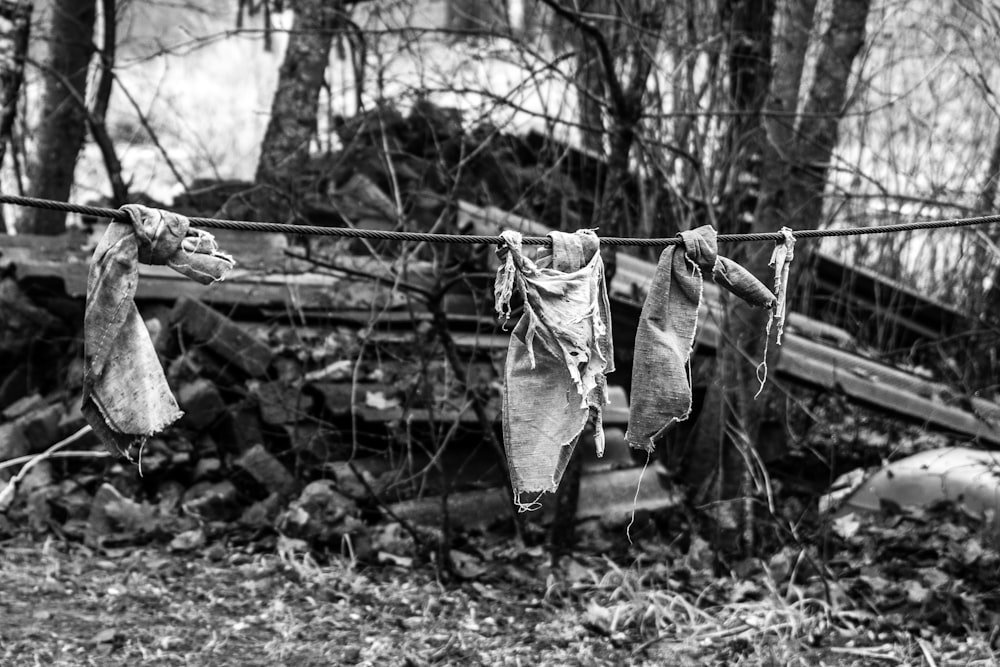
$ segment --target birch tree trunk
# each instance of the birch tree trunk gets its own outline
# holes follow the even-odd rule
[[[35,144],[27,169],[30,196],[64,201],[69,200],[76,162],[86,136],[87,111],[81,103],[86,97],[88,65],[94,52],[93,35],[96,16],[96,0],[52,0],[46,65],[42,73],[43,88],[40,115]],[[18,230],[23,233],[58,234],[65,230],[65,212],[26,208],[18,223]]]

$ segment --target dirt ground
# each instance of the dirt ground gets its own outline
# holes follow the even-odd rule
[[[477,582],[446,586],[435,580],[432,569],[415,570],[390,566],[356,570],[338,558],[321,567],[304,558],[213,549],[202,555],[178,554],[154,547],[95,553],[83,548],[21,542],[0,547],[4,564],[0,573],[0,661],[4,665],[341,665],[431,665],[626,664],[632,647],[585,629],[574,606],[545,602],[545,581],[526,581],[501,587]]]
[[[478,546],[460,578],[441,582],[429,564],[419,566],[401,559],[395,564],[362,565],[337,556],[320,563],[290,542],[237,544],[221,539],[196,550],[180,552],[161,545],[89,548],[78,543],[10,538],[0,544],[0,665],[290,665],[876,665],[995,665],[987,632],[944,634],[899,626],[894,631],[873,614],[845,605],[834,608],[808,593],[815,589],[788,587],[779,593],[771,575],[749,574],[742,580],[693,574],[691,555],[671,562],[669,546],[652,544],[633,547],[633,566],[620,566],[600,555],[579,553],[552,571],[541,548],[521,548],[502,542]]]

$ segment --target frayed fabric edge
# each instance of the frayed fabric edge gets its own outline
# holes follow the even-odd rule
[[[693,408],[693,400],[691,392],[691,379],[690,358],[694,351],[698,328],[698,318],[704,299],[704,276],[701,266],[685,254],[685,259],[692,271],[692,275],[698,279],[698,296],[695,311],[695,323],[688,341],[687,356],[684,363],[687,375],[688,390],[687,395],[687,405],[685,410],[682,414],[670,417],[666,423],[658,430],[649,436],[634,436],[627,430],[625,434],[626,441],[631,448],[651,453],[655,450],[655,441],[665,433],[675,424],[689,419]]]
[[[178,409],[173,413],[152,424],[144,433],[132,433],[123,431],[115,425],[114,421],[101,403],[96,400],[96,395],[87,391],[82,399],[81,410],[85,419],[108,451],[113,455],[117,454],[134,463],[132,452],[137,446],[141,450],[148,439],[167,428],[179,420],[185,414],[183,410]]]
[[[794,258],[795,238],[791,228],[783,227],[779,230],[784,240],[775,244],[769,263],[775,269],[774,286],[775,301],[772,307],[772,312],[765,326],[765,339],[762,362],[756,367],[756,376],[760,386],[754,396],[755,400],[760,396],[765,387],[768,373],[767,358],[769,347],[772,324],[776,325],[776,345],[780,346],[786,317],[787,297],[787,289],[791,264]]]

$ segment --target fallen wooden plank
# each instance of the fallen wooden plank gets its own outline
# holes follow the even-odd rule
[[[581,478],[579,500],[576,515],[577,519],[599,517],[611,521],[628,521],[634,511],[661,511],[679,505],[681,501],[677,494],[666,490],[660,483],[655,472],[638,467],[627,469],[585,474]],[[505,487],[449,494],[448,507],[451,520],[464,527],[485,526],[509,516],[509,489]],[[390,508],[395,516],[417,523],[435,525],[441,521],[441,499],[437,496],[394,503]],[[554,513],[554,494],[544,494],[540,499],[542,506],[540,511],[526,514],[530,518],[551,520]]]
[[[812,357],[800,350],[785,350],[779,361],[777,372],[810,385],[840,392],[853,400],[908,417],[916,422],[962,434],[1000,445],[1000,432],[971,413],[956,407],[946,405],[933,399],[922,397],[903,387],[857,374],[849,368],[841,368],[822,359]]]
[[[235,235],[220,246],[236,258],[237,266],[225,280],[211,285],[201,285],[164,266],[140,265],[136,300],[172,300],[185,296],[216,304],[255,306],[287,304],[295,308],[324,310],[401,308],[413,299],[403,290],[394,290],[386,281],[392,278],[393,266],[378,258],[351,256],[337,258],[336,264],[345,271],[343,276],[309,270],[316,267],[311,262],[285,255],[283,234],[250,234],[245,238]],[[92,250],[83,248],[89,238],[77,232],[52,237],[28,235],[8,236],[0,234],[0,269],[13,269],[18,279],[53,278],[61,280],[68,296],[85,299]],[[405,280],[425,287],[434,269],[428,262],[415,262],[406,267]]]
[[[857,402],[876,407],[927,425],[1000,444],[1000,429],[979,416],[1000,417],[1000,406],[982,399],[974,399],[973,404],[978,415],[944,401],[955,393],[945,384],[922,378],[852,352],[837,349],[792,333],[786,333],[775,372],[804,385],[841,392]],[[716,308],[703,308],[700,314],[697,343],[715,349],[720,335]]]

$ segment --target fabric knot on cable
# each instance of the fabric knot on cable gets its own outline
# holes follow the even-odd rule
[[[718,259],[717,246],[714,231],[711,227],[703,227],[693,231],[685,231],[678,234],[682,242],[687,261],[695,265],[702,270],[713,271]],[[710,230],[712,234],[704,233],[700,230]]]
[[[520,234],[509,230],[501,234],[506,253],[495,283],[495,307],[500,318],[509,318],[515,284],[523,299],[523,312],[512,332],[505,365],[503,396],[503,432],[515,501],[522,510],[537,507],[537,503],[520,503],[521,493],[555,491],[582,432],[593,415],[597,452],[603,455],[604,439],[601,416],[603,407],[608,401],[605,375],[614,370],[610,312],[599,239],[590,229],[574,233],[550,232],[553,247],[540,249],[534,262],[523,254]]]
[[[170,390],[145,325],[134,303],[139,263],[166,265],[199,283],[207,284],[223,279],[234,266],[234,258],[220,251],[211,233],[190,229],[188,219],[181,215],[137,205],[122,206],[132,223],[112,222],[94,252],[88,279],[84,326],[84,379],[82,412],[89,424],[112,453],[129,454],[132,447],[176,421],[182,414]]]
[[[662,252],[639,319],[634,349],[629,421],[626,439],[632,447],[652,451],[656,440],[674,423],[687,419],[691,411],[692,401],[689,362],[693,348],[703,293],[703,274],[707,272],[715,282],[754,306],[772,308],[776,298],[759,280],[737,263],[717,254],[717,233],[710,225],[679,233],[683,243],[679,246],[669,246]]]

